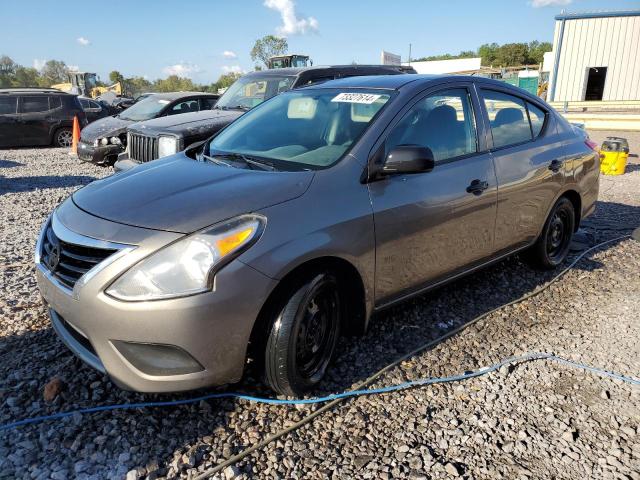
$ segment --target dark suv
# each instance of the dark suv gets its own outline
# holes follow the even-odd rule
[[[135,165],[179,152],[192,144],[206,139],[226,126],[247,111],[279,93],[301,87],[341,78],[370,75],[391,75],[407,73],[416,73],[412,67],[388,65],[346,65],[342,66],[321,66],[305,68],[285,68],[251,72],[238,79],[220,98],[212,111],[200,112],[173,118],[156,119],[131,125],[127,130],[129,146],[126,152],[120,155],[115,166],[116,170],[125,170]]]
[[[97,120],[82,131],[78,148],[78,156],[80,160],[106,166],[110,166],[116,161],[117,155],[126,148],[126,128],[133,123],[161,117],[170,116],[203,110],[210,110],[219,98],[218,94],[199,92],[169,92],[153,94],[137,102],[117,115],[111,116]]]
[[[0,89],[0,147],[37,146],[44,146],[53,145],[59,147],[70,147],[72,142],[72,135],[73,119],[77,115],[81,129],[87,124],[86,115],[76,95],[65,93],[55,89],[21,88],[17,89]]]

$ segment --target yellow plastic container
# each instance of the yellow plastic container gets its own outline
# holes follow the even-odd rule
[[[629,152],[628,143],[626,139],[618,137],[608,137],[603,143],[600,150],[601,156],[601,164],[600,169],[602,174],[607,175],[621,175],[625,173]]]

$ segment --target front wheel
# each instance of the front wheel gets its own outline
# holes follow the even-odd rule
[[[339,286],[336,278],[330,273],[321,273],[314,276],[300,287],[293,288],[289,295],[285,298],[283,307],[272,321],[265,351],[265,378],[270,387],[278,393],[290,396],[298,396],[316,386],[323,377],[333,356],[339,333],[343,310]]]
[[[527,253],[527,257],[534,267],[547,270],[555,268],[563,262],[568,254],[575,227],[575,211],[572,203],[567,197],[562,197],[556,203],[545,223],[542,233],[536,242]]]

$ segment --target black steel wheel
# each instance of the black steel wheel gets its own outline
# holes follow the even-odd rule
[[[72,146],[73,138],[73,134],[71,128],[62,128],[57,130],[54,136],[54,142],[55,146],[60,147],[69,148]]]
[[[291,396],[299,396],[319,383],[323,377],[332,359],[339,334],[343,308],[338,282],[332,274],[320,273],[300,287],[293,289],[284,306],[273,320],[265,351],[265,375],[267,383],[278,393]]]
[[[565,260],[568,254],[575,227],[575,211],[572,203],[567,197],[563,197],[558,200],[546,221],[541,235],[533,246],[527,253],[528,258],[534,266],[543,269],[551,269],[555,268]]]

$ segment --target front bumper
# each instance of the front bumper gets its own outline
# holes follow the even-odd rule
[[[100,165],[109,165],[114,163],[119,153],[123,151],[124,147],[120,145],[114,145],[98,146],[96,147],[92,144],[80,140],[78,143],[78,148],[77,153],[80,160]]]
[[[214,291],[187,297],[150,302],[122,302],[103,293],[114,279],[145,256],[181,236],[175,233],[148,231],[135,227],[124,226],[93,217],[67,202],[54,215],[55,234],[64,237],[66,228],[84,227],[85,233],[119,232],[108,240],[126,244],[134,240],[137,244],[111,262],[105,261],[86,274],[90,278],[82,285],[82,278],[72,292],[59,284],[43,263],[36,261],[37,286],[49,307],[53,328],[69,348],[81,359],[98,370],[105,371],[122,388],[143,392],[167,392],[188,390],[238,381],[242,375],[250,333],[260,310],[276,282],[236,259],[216,274]],[[180,359],[191,359],[199,366],[186,373],[164,374],[145,366],[155,362],[154,358],[132,358],[130,353],[122,349],[123,342],[129,345],[143,345],[141,351],[148,351],[147,345],[170,347],[173,353],[178,352]],[[73,225],[66,225],[61,222],[71,218]]]

